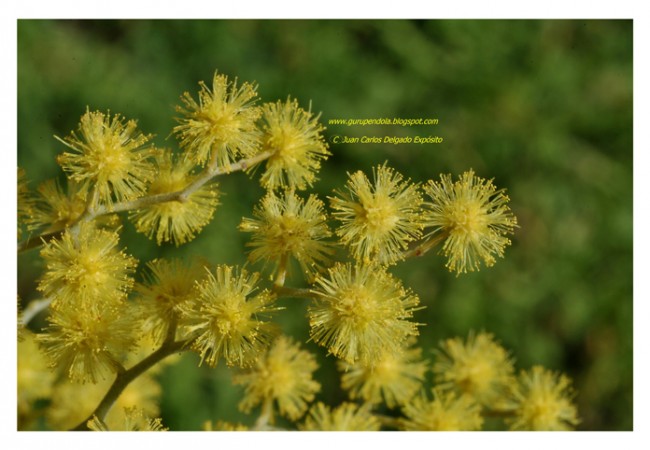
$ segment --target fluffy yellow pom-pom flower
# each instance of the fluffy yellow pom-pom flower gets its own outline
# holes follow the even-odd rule
[[[350,363],[361,361],[366,364],[372,364],[379,360],[385,352],[398,352],[408,336],[417,335],[417,324],[409,321],[419,302],[418,297],[408,290],[404,289],[400,281],[389,274],[383,268],[363,265],[338,264],[328,270],[328,275],[317,278],[313,292],[317,295],[317,300],[308,310],[312,339],[321,346],[327,347],[330,353]]]
[[[271,191],[261,200],[261,204],[254,209],[253,213],[256,219],[244,218],[239,227],[241,231],[254,233],[252,239],[248,246],[254,247],[248,258],[254,262],[262,260],[286,267],[289,257],[295,258],[305,273],[310,276],[328,262],[333,251],[323,240],[331,235],[326,223],[326,216],[323,210],[323,204],[315,195],[311,195],[306,201],[297,196],[294,192],[290,191],[279,197]]]
[[[79,307],[73,304],[66,304],[52,310],[48,319],[50,323],[46,333],[39,334],[38,338],[55,367],[59,367],[67,372],[70,379],[74,381],[95,383],[99,380],[106,379],[120,368],[120,359],[133,345],[134,322],[125,304],[121,308],[114,305],[104,305],[100,304],[83,307]]]
[[[176,126],[173,131],[177,136],[187,158],[202,166],[209,161],[214,161],[218,167],[228,168],[233,161],[240,156],[252,156],[259,146],[259,132],[255,123],[261,115],[261,108],[253,105],[257,96],[257,86],[246,82],[237,88],[237,81],[229,82],[228,77],[215,72],[211,89],[203,82],[198,83],[201,88],[198,95],[198,104],[187,91],[180,98],[186,107],[176,107],[177,111],[184,117],[179,118],[180,125]]]
[[[514,417],[506,420],[512,430],[555,431],[563,431],[572,430],[580,422],[577,415],[577,410],[572,401],[575,394],[571,387],[571,380],[564,375],[547,370],[540,366],[535,366],[529,371],[521,371],[516,387],[513,392],[513,413]]]
[[[95,229],[91,223],[83,223],[77,236],[73,236],[69,230],[63,234],[60,239],[53,239],[45,245],[41,252],[46,268],[45,273],[40,281],[38,288],[45,296],[54,298],[53,308],[57,308],[59,303],[78,302],[85,303],[119,303],[124,299],[135,282],[131,276],[138,262],[132,257],[117,249],[119,242],[118,233]]]
[[[315,357],[310,353],[300,348],[299,344],[284,336],[280,336],[266,353],[258,358],[253,366],[249,370],[233,377],[233,384],[238,385],[245,385],[245,392],[244,397],[240,404],[240,409],[245,412],[250,412],[256,405],[263,404],[266,409],[262,414],[269,414],[269,423],[273,423],[272,405],[276,402],[280,414],[292,420],[297,420],[303,415],[314,396],[320,389],[320,384],[312,379],[313,373],[318,367]]]
[[[480,407],[471,397],[465,396],[458,397],[454,392],[446,392],[442,393],[434,390],[432,402],[423,397],[417,397],[403,407],[402,410],[406,418],[401,420],[401,428],[407,431],[475,431],[480,430],[483,424],[483,419],[480,413]]]
[[[312,185],[315,180],[315,173],[320,169],[320,161],[325,159],[330,155],[322,134],[324,127],[318,123],[318,116],[314,117],[311,113],[299,107],[296,100],[287,99],[285,103],[280,102],[265,104],[263,108],[263,126],[262,149],[273,153],[267,161],[265,171],[260,180],[262,185],[268,189],[283,187],[302,189]]]
[[[369,365],[358,362],[354,364],[350,364],[344,361],[339,361],[338,367],[343,373],[341,380],[343,389],[348,391],[351,399],[359,399],[371,404],[378,404],[383,401],[390,409],[398,405],[403,405],[413,397],[421,387],[427,370],[427,363],[421,359],[421,348],[410,348],[404,345],[404,348],[397,352],[386,351],[374,363]],[[409,339],[409,344],[413,344],[416,339]]]
[[[321,402],[319,402],[311,408],[305,421],[299,428],[305,431],[379,431],[381,425],[379,421],[370,411],[368,406],[362,406],[352,403],[344,403],[333,410]]]
[[[235,267],[220,265],[216,269],[214,274],[208,271],[206,279],[197,286],[198,293],[193,302],[181,305],[183,320],[187,320],[189,332],[196,336],[192,347],[200,354],[201,362],[205,361],[211,367],[216,366],[219,358],[223,357],[228,365],[248,366],[265,349],[274,333],[274,324],[261,319],[280,308],[272,307],[274,296],[265,290],[253,296],[260,275],[256,273],[250,274]]]
[[[193,260],[188,264],[179,259],[156,259],[146,264],[149,270],[143,282],[136,285],[135,290],[139,295],[138,307],[142,313],[141,318],[142,322],[141,331],[145,334],[150,334],[153,339],[153,343],[161,343],[167,335],[169,328],[173,323],[177,328],[176,335],[180,337],[187,334],[186,325],[183,320],[182,305],[192,301],[197,294],[196,283],[202,280],[206,275],[204,265],[198,260]]]
[[[374,262],[382,264],[392,264],[403,258],[403,251],[407,249],[408,243],[420,237],[423,226],[420,210],[422,199],[416,185],[403,180],[403,176],[384,164],[373,169],[374,183],[370,182],[364,173],[360,171],[350,175],[347,184],[347,192],[336,191],[338,197],[330,197],[330,205],[334,211],[332,215],[342,223],[336,232],[343,243],[349,246],[352,254],[357,260],[365,263]]]
[[[474,398],[478,403],[488,407],[494,408],[496,402],[504,396],[508,389],[514,382],[514,370],[512,360],[505,349],[496,342],[490,333],[480,333],[476,336],[471,332],[466,342],[459,338],[448,339],[441,343],[441,350],[437,352],[438,358],[433,368],[439,388],[466,394]]]
[[[35,230],[41,227],[45,227],[43,231],[47,232],[60,230],[73,224],[82,215],[85,210],[86,204],[86,193],[80,184],[73,181],[68,181],[68,194],[64,193],[57,180],[48,180],[38,187],[39,196],[32,215],[28,222],[30,230]]]
[[[209,223],[219,202],[218,184],[212,180],[191,192],[184,199],[158,203],[131,212],[129,216],[138,231],[150,238],[154,237],[159,245],[164,242],[174,242],[176,246],[189,242]],[[192,161],[184,159],[175,162],[171,152],[167,151],[160,154],[156,159],[159,170],[159,174],[149,187],[147,193],[151,195],[171,193],[181,191],[191,184],[197,177],[191,173],[195,165]]]
[[[75,224],[85,211],[87,204],[87,194],[80,184],[72,180],[68,180],[66,192],[56,180],[52,179],[41,183],[37,189],[38,194],[34,199],[31,215],[27,221],[29,230],[33,231],[42,228],[41,233],[47,233],[59,231]],[[101,216],[95,219],[96,226],[114,229],[119,226],[119,217],[115,214]]]
[[[150,159],[158,152],[152,147],[144,147],[153,136],[139,133],[135,120],[125,121],[120,115],[111,116],[100,112],[87,111],[80,119],[79,129],[81,137],[72,132],[70,136],[63,139],[56,138],[75,152],[59,154],[58,161],[70,179],[81,184],[83,190],[87,191],[91,188],[96,190],[99,201],[111,206],[114,198],[118,201],[131,200],[144,194],[147,182],[155,177],[155,167]]]
[[[423,189],[432,201],[427,203],[426,226],[434,228],[429,234],[437,239],[444,239],[442,252],[448,259],[446,266],[449,270],[458,274],[479,270],[482,261],[488,268],[495,263],[495,256],[503,256],[505,247],[511,243],[505,234],[511,234],[517,225],[517,221],[507,205],[509,198],[503,189],[497,190],[490,180],[486,180],[475,176],[474,171],[465,171],[455,184],[449,175],[440,175],[441,182],[430,181]]]

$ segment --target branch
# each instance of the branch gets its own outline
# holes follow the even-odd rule
[[[263,402],[260,415],[255,424],[253,429],[257,431],[267,431],[274,424],[273,403],[272,398],[266,397]]]
[[[116,378],[107,393],[94,411],[85,419],[70,431],[89,431],[87,423],[95,416],[100,420],[104,420],[106,415],[114,403],[123,391],[128,385],[132,381],[166,357],[176,352],[185,350],[192,339],[187,340],[168,342],[164,343],[160,348],[131,368],[117,374]]]
[[[52,298],[44,298],[46,299],[35,300],[30,302],[23,312],[19,320],[22,325],[25,326],[38,314],[42,311],[48,308],[52,301]]]
[[[96,218],[103,215],[145,208],[157,204],[172,201],[178,201],[183,202],[188,200],[189,196],[215,177],[234,172],[246,170],[251,167],[269,158],[273,153],[269,151],[264,151],[253,157],[241,160],[226,167],[209,166],[197,179],[183,189],[175,192],[146,196],[129,201],[125,201],[116,203],[111,206],[101,205],[95,208],[87,207],[83,214],[69,227],[72,228],[77,227],[81,222],[94,220]],[[58,231],[28,238],[27,240],[19,243],[18,248],[19,253],[39,246],[44,243],[54,238],[58,238],[65,230]]]
[[[403,258],[406,259],[413,257],[419,257],[424,255],[434,247],[448,237],[444,234],[439,234],[425,240],[414,247],[408,250],[403,253]]]
[[[319,297],[319,293],[316,292],[309,289],[294,288],[274,285],[271,290],[279,296],[286,297],[309,298],[315,298]]]

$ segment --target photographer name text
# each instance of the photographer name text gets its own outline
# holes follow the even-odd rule
[[[392,144],[396,145],[405,144],[417,144],[421,145],[428,144],[438,144],[443,143],[444,139],[443,137],[430,135],[424,136],[363,136],[359,137],[355,136],[339,135],[333,135],[330,140],[332,144]]]

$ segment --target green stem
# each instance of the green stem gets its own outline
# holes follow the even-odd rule
[[[286,253],[281,256],[278,266],[278,272],[275,279],[274,284],[274,288],[282,288],[284,284],[286,279],[288,259],[288,255]]]
[[[95,415],[99,420],[104,421],[106,415],[117,399],[124,390],[132,381],[166,357],[176,352],[183,351],[191,341],[188,340],[184,341],[176,341],[163,344],[160,348],[131,368],[117,374],[116,378],[108,391],[100,403],[92,413],[71,431],[90,431],[87,424]]]
[[[315,298],[319,296],[319,294],[309,289],[294,288],[274,285],[272,289],[273,292],[282,297],[312,298]]]
[[[52,298],[47,298],[45,299],[35,300],[29,303],[20,316],[19,321],[24,327],[37,315],[49,307],[52,301]]]
[[[261,413],[255,424],[254,429],[260,431],[267,430],[274,423],[273,408],[273,402],[272,398],[266,397],[263,402]]]
[[[406,251],[403,255],[405,259],[413,257],[419,257],[424,255],[434,247],[448,237],[444,234],[439,234],[439,235],[431,237],[420,243],[413,248]]]

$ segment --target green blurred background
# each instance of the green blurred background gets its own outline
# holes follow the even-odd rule
[[[516,357],[518,369],[538,364],[568,373],[574,380],[583,430],[631,430],[632,426],[632,21],[351,21],[49,21],[18,21],[18,164],[26,169],[32,185],[62,175],[54,159],[64,148],[52,137],[68,135],[87,107],[119,113],[138,120],[142,131],[155,133],[158,146],[177,147],[171,132],[180,93],[196,93],[198,80],[210,81],[215,70],[244,81],[257,81],[262,101],[274,101],[291,95],[321,114],[324,125],[330,118],[437,117],[438,127],[357,127],[329,125],[325,135],[438,135],[444,137],[443,145],[331,145],[332,157],[324,165],[314,190],[323,196],[345,183],[346,171],[365,170],[385,161],[415,181],[437,179],[440,173],[460,174],[469,168],[507,189],[520,224],[505,258],[489,269],[457,278],[445,270],[443,257],[434,253],[402,263],[392,271],[417,293],[427,309],[415,317],[423,326],[420,341],[427,357],[441,339],[468,333],[470,329],[492,331]],[[236,412],[241,388],[231,388],[228,368],[197,368],[197,356],[189,353],[163,374],[162,421],[173,429],[198,430],[205,419],[221,419],[250,423],[255,419]],[[243,264],[246,236],[235,230],[263,193],[259,184],[240,172],[219,180],[224,194],[214,220],[195,241],[183,247],[157,246],[136,233],[126,219],[123,243],[142,262],[160,256],[202,255],[213,263]],[[25,302],[38,298],[34,281],[43,269],[35,251],[19,256],[18,289]],[[323,390],[318,398],[335,405],[343,399],[332,359],[310,342],[306,348],[318,353]],[[288,308],[280,317],[284,331],[302,339],[307,335],[304,300],[282,300]]]

